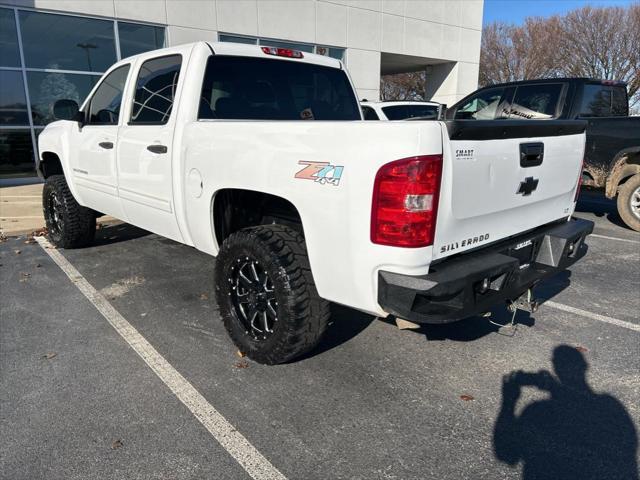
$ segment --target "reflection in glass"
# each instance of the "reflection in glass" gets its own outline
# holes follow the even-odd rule
[[[182,58],[179,54],[147,60],[143,63],[140,69],[137,80],[132,113],[130,123],[135,124],[145,123],[166,124],[170,116],[179,77]]]
[[[244,44],[248,44],[257,45],[257,39],[255,38],[243,37],[231,35],[224,35],[220,34],[219,37],[219,42],[230,42]]]
[[[45,125],[55,120],[53,116],[53,104],[60,99],[67,99],[76,101],[80,106],[99,78],[99,76],[43,72],[27,72],[27,79],[30,98],[34,125]]]
[[[29,126],[28,113],[22,75],[21,71],[14,71],[0,70],[0,125],[9,125],[14,126],[18,125]]]
[[[0,177],[35,174],[35,167],[32,143],[31,134],[29,129],[0,129]]]
[[[164,47],[164,28],[152,26],[128,23],[122,22],[118,22],[118,26],[120,46],[121,57],[124,58],[148,51]]]
[[[313,46],[311,45],[288,42],[279,41],[264,39],[260,39],[260,45],[282,48],[291,49],[311,53],[313,53]]]
[[[345,50],[341,48],[329,48],[329,56],[336,59],[341,60],[343,60],[344,56],[344,52]]]
[[[116,125],[118,121],[124,88],[129,69],[129,65],[124,65],[114,70],[105,77],[93,95],[89,105],[87,109],[88,113],[87,117],[90,124],[95,124]]]
[[[328,56],[335,59],[342,60],[344,56],[344,49],[340,48],[336,48],[323,46],[316,46],[316,53],[324,56]]]
[[[113,21],[111,21],[28,11],[20,11],[19,16],[26,67],[38,68],[104,72],[117,60],[115,47]]]
[[[11,67],[20,67],[20,61],[16,29],[14,14],[13,10],[0,8],[0,66]]]

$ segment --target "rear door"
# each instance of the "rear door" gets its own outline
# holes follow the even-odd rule
[[[119,185],[119,194],[128,222],[175,240],[182,240],[175,216],[172,181],[172,159],[173,135],[176,119],[175,105],[178,101],[182,67],[184,62],[182,54],[177,53],[138,61],[138,69],[132,77],[134,82],[131,95],[133,99],[130,106],[127,120],[120,129],[117,146]]]

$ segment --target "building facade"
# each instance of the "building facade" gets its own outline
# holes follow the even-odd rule
[[[108,66],[120,59],[147,50],[202,40],[239,42],[288,47],[341,59],[345,61],[360,97],[372,100],[379,98],[380,75],[424,70],[427,75],[425,90],[428,99],[450,104],[477,88],[482,20],[483,0],[0,0],[0,176],[27,175],[33,172],[37,135],[52,118],[52,105],[58,98],[73,98],[80,103]]]

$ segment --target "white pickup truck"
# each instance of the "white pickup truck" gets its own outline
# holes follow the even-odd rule
[[[391,315],[417,323],[446,323],[485,312],[498,303],[516,301],[536,283],[574,263],[586,253],[585,237],[592,231],[593,223],[572,218],[585,144],[584,122],[552,120],[538,123],[524,120],[364,122],[352,83],[341,61],[283,48],[202,42],[150,52],[120,61],[107,71],[80,108],[71,100],[58,100],[53,111],[60,120],[48,125],[39,137],[39,173],[45,180],[43,204],[50,240],[59,247],[72,248],[89,244],[95,235],[95,217],[106,214],[217,257],[215,272],[216,296],[223,322],[237,347],[255,361],[272,364],[285,362],[315,347],[329,324],[329,301],[383,317]]]

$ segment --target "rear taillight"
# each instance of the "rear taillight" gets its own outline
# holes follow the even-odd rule
[[[580,192],[583,178],[584,164],[584,156],[580,167],[580,168],[576,190],[574,198],[574,202],[577,202]]]
[[[381,167],[377,173],[374,184],[371,224],[371,242],[378,244],[410,248],[425,247],[433,244],[442,171],[442,155],[430,155],[406,158],[389,163]]]
[[[261,48],[261,49],[265,54],[284,57],[293,58],[303,58],[303,54],[301,51],[283,48],[271,47],[266,46]]]

